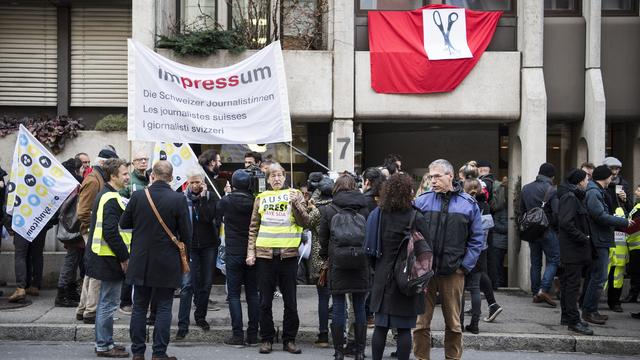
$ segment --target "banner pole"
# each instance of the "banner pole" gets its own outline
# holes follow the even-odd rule
[[[293,157],[294,159],[293,152],[293,147],[292,142],[289,142],[290,150],[290,173],[291,185],[292,189],[294,187],[293,174]]]

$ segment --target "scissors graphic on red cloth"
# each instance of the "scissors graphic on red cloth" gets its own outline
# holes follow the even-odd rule
[[[446,31],[445,31],[440,13],[438,10],[433,12],[433,19],[435,24],[441,32],[443,36],[445,45],[451,56],[452,50],[457,51],[450,41],[450,32],[453,25],[458,19],[458,14],[454,12],[449,13],[448,18],[448,22]]]

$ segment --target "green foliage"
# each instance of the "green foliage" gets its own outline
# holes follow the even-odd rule
[[[160,48],[167,48],[171,49],[176,53],[183,56],[185,55],[206,56],[214,54],[221,49],[226,49],[235,54],[244,51],[246,48],[243,43],[243,39],[238,32],[231,30],[208,29],[204,30],[187,31],[179,34],[172,38],[165,36],[160,36],[157,45]]]
[[[85,127],[80,121],[64,116],[59,116],[52,118],[47,117],[35,118],[26,117],[22,119],[12,118],[4,116],[0,118],[0,138],[18,131],[20,124],[24,125],[40,142],[46,146],[55,154],[60,153],[64,148],[67,140],[72,139],[78,136],[78,131]]]
[[[96,123],[95,130],[100,131],[112,132],[113,131],[127,131],[127,117],[122,114],[111,114],[104,117]]]

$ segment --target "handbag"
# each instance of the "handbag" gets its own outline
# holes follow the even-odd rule
[[[545,210],[545,208],[549,200],[549,196],[552,186],[550,185],[545,192],[545,194],[541,206],[532,208],[527,211],[518,218],[518,227],[520,235],[520,239],[524,241],[535,241],[541,238],[545,231],[549,228],[550,222]]]
[[[144,189],[147,198],[152,209],[156,217],[171,240],[178,249],[180,254],[182,272],[186,273],[190,271],[189,265],[189,261],[187,256],[185,244],[177,240],[177,239],[171,231],[167,226],[161,217],[150,195],[148,188]]]
[[[329,268],[328,261],[324,260],[320,268],[318,282],[317,280],[317,285],[320,287],[325,287],[327,283],[328,270]]]

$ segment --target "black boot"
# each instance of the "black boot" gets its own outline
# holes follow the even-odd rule
[[[478,334],[479,333],[479,329],[478,325],[479,321],[479,315],[472,315],[472,318],[470,324],[465,327],[465,330],[470,332],[474,334]]]
[[[79,304],[68,297],[67,290],[63,288],[58,288],[57,297],[56,295],[55,302],[55,306],[58,307],[77,307],[78,305]]]
[[[343,348],[345,340],[344,335],[345,326],[338,326],[331,324],[331,333],[334,347],[335,351],[334,356],[334,360],[344,360],[344,355]]]
[[[367,324],[354,324],[354,335],[357,348],[357,351],[355,355],[355,360],[364,360],[364,354],[366,346]]]
[[[67,285],[66,290],[67,298],[68,298],[73,301],[78,302],[80,301],[80,294],[78,293],[78,289],[77,284],[74,282]]]

